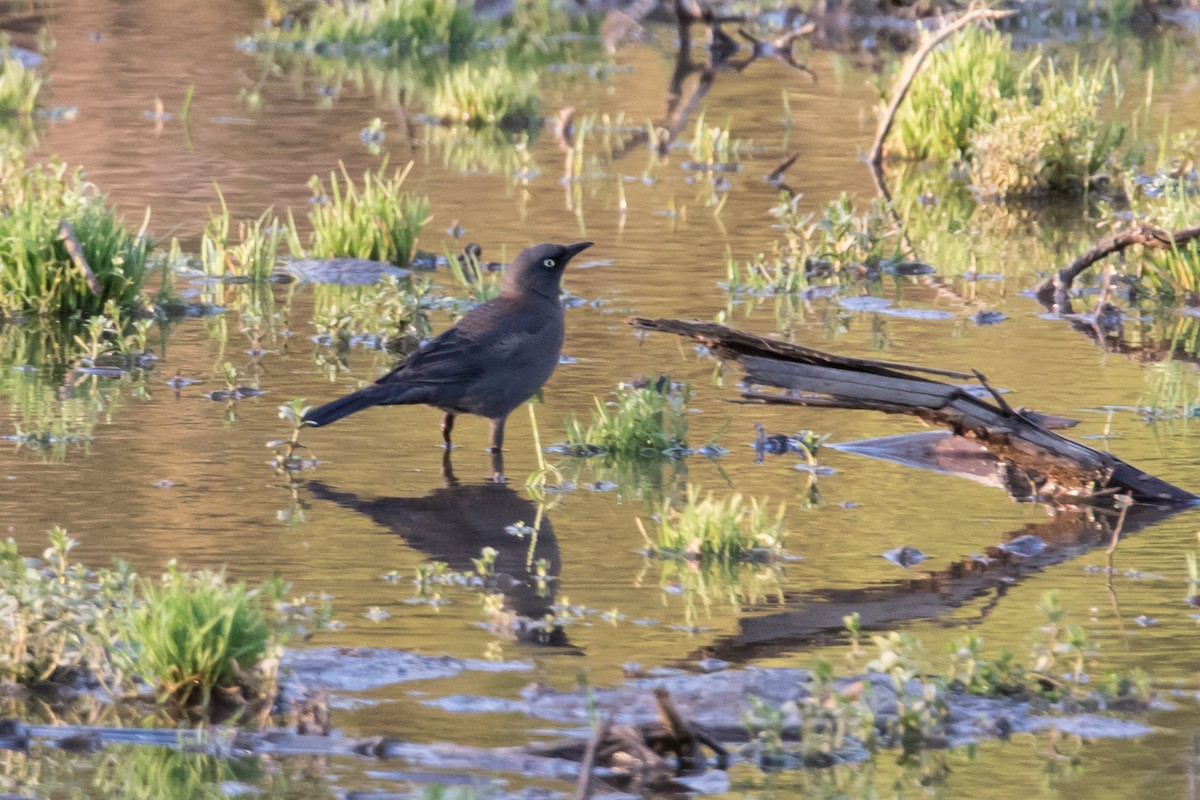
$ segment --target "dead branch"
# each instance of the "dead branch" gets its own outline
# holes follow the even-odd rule
[[[1066,267],[1060,270],[1036,288],[1036,298],[1046,307],[1061,311],[1069,307],[1069,292],[1075,278],[1089,267],[1110,255],[1121,252],[1135,245],[1153,249],[1173,249],[1200,237],[1200,225],[1170,233],[1154,226],[1144,225],[1108,237],[1097,243]]]
[[[913,55],[906,64],[885,113],[880,121],[869,156],[869,162],[876,171],[882,170],[883,146],[894,122],[895,116],[909,89],[925,60],[932,50],[955,33],[976,21],[1001,19],[1009,16],[1016,12],[977,8],[945,26],[932,35]]]
[[[765,338],[711,323],[678,320],[633,318],[630,322],[636,327],[686,336],[703,343],[721,357],[737,361],[746,372],[744,397],[758,402],[865,409],[915,416],[980,444],[1017,472],[1041,496],[1070,495],[1090,497],[1116,490],[1130,494],[1137,502],[1182,505],[1200,502],[1200,497],[1137,469],[1109,453],[1099,451],[1060,436],[1024,414],[977,397],[964,388],[913,374],[922,372],[969,380],[971,376],[866,359],[847,358]],[[763,392],[754,385],[781,388],[783,393]]]

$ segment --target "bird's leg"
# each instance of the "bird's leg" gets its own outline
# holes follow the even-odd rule
[[[453,471],[451,455],[451,450],[448,446],[444,451],[442,461],[442,472],[443,478],[447,486],[457,486],[459,482]]]
[[[503,452],[498,450],[493,450],[491,453],[492,479],[494,483],[506,483],[506,479],[504,475]]]
[[[493,481],[500,483],[505,482],[504,474],[502,449],[503,445],[506,417],[490,420],[491,428],[491,444],[490,451],[492,458]]]
[[[451,436],[454,424],[455,416],[452,412],[445,412],[440,427],[447,452],[452,448]]]

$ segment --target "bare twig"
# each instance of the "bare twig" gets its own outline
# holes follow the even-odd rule
[[[1013,15],[1014,11],[1001,11],[989,9],[974,9],[934,33],[913,55],[907,63],[898,81],[884,116],[881,118],[869,156],[869,162],[875,170],[882,170],[883,149],[885,141],[890,131],[899,108],[929,53],[940,44],[958,31],[976,21],[1001,19]]]

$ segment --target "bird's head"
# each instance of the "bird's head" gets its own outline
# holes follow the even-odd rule
[[[582,242],[570,245],[540,244],[524,250],[505,267],[502,294],[525,296],[532,293],[558,300],[563,271],[572,258],[592,245],[592,242]]]

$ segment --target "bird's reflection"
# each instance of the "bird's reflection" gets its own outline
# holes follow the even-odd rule
[[[443,475],[447,485],[421,497],[366,497],[334,489],[319,481],[309,481],[308,488],[312,496],[363,514],[433,560],[445,562],[452,570],[470,572],[485,547],[496,550],[494,588],[503,594],[508,633],[523,642],[553,646],[569,645],[561,625],[551,620],[561,568],[560,554],[552,525],[544,513],[539,517],[537,506],[503,483],[462,484],[455,478],[448,450],[443,460]],[[506,531],[514,526],[535,526],[537,531],[525,537]],[[535,576],[534,571],[540,561],[545,576]]]

